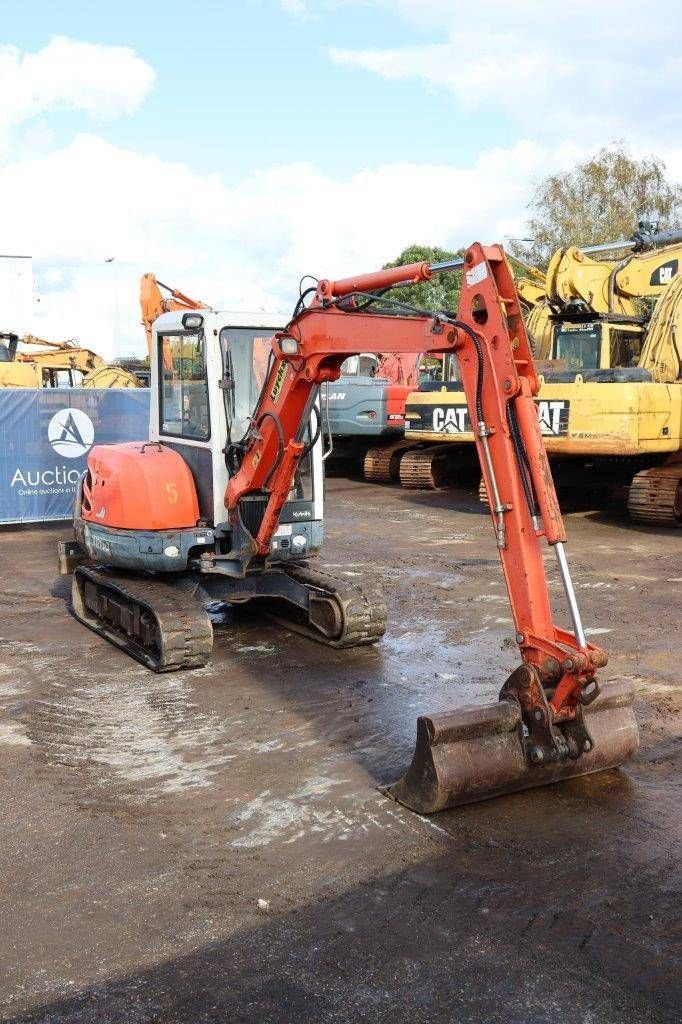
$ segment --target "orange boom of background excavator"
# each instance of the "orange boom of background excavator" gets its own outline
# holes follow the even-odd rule
[[[459,314],[421,312],[393,315],[371,309],[381,293],[382,309],[390,299],[384,289],[429,277],[434,270],[426,262],[339,281],[320,280],[309,306],[300,301],[288,326],[274,335],[268,374],[253,407],[248,430],[235,450],[227,449],[233,468],[225,492],[226,524],[220,526],[221,542],[203,548],[187,565],[188,572],[218,580],[222,600],[231,601],[278,569],[272,545],[302,459],[310,449],[307,431],[316,408],[320,385],[337,379],[347,356],[367,351],[457,353],[482,471],[491,499],[491,518],[513,615],[522,662],[503,685],[498,702],[487,708],[470,707],[419,719],[413,765],[390,792],[409,807],[425,812],[613,767],[624,762],[638,746],[638,732],[632,709],[633,688],[621,683],[599,683],[597,677],[608,661],[604,652],[586,640],[565,556],[565,534],[533,400],[539,386],[513,280],[501,247],[474,245],[466,252]],[[82,565],[74,578],[74,608],[84,622],[126,649],[151,650],[156,638],[154,595],[157,584],[119,582]],[[554,624],[543,558],[543,541],[554,549],[572,623],[571,632]],[[141,477],[149,460],[166,450],[164,445],[145,445],[130,457],[139,461]],[[99,550],[77,519],[76,530],[87,555],[102,558]],[[105,540],[110,552],[126,538],[112,529]],[[106,449],[99,448],[98,456],[107,470]],[[118,473],[114,459],[109,464],[114,476]]]
[[[140,304],[142,316],[142,323],[145,329],[150,361],[152,357],[152,325],[157,318],[164,313],[175,311],[189,311],[209,308],[206,304],[197,300],[190,298],[180,291],[169,286],[160,281],[151,273],[147,273],[142,276],[140,283]],[[168,369],[171,365],[171,357],[167,348],[164,352],[164,366]],[[169,293],[164,296],[163,291]]]

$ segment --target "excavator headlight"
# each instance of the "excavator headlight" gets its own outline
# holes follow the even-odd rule
[[[296,355],[299,351],[299,343],[294,337],[286,335],[279,338],[279,346],[283,355]]]
[[[182,327],[189,330],[194,329],[200,329],[203,325],[203,316],[198,313],[185,313],[182,318]]]

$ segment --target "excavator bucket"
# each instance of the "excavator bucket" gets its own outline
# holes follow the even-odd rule
[[[543,765],[533,764],[529,758],[519,703],[511,700],[501,700],[485,707],[465,706],[453,712],[419,718],[417,724],[417,740],[412,762],[406,774],[387,791],[393,798],[418,813],[429,814],[445,809],[616,767],[628,760],[638,748],[638,730],[632,707],[634,687],[624,680],[603,684],[599,697],[584,709],[585,723],[593,742],[590,750],[577,758]]]

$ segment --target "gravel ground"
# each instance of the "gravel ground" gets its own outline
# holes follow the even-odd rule
[[[680,1021],[680,965],[675,933],[679,916],[680,801],[675,759],[680,691],[680,611],[682,534],[639,528],[595,512],[568,515],[569,552],[584,620],[611,656],[607,674],[635,680],[641,752],[623,769],[423,818],[384,798],[378,787],[397,778],[410,760],[417,714],[492,699],[516,661],[511,621],[487,517],[469,494],[453,491],[430,495],[335,478],[328,483],[328,533],[323,562],[356,578],[368,576],[383,586],[389,607],[389,632],[375,649],[331,651],[267,621],[244,615],[217,634],[213,662],[203,670],[156,677],[80,626],[69,613],[67,582],[56,577],[55,547],[67,528],[0,530],[0,771],[4,801],[0,855],[0,1020],[20,1022],[188,1022],[463,1022],[627,1024]]]

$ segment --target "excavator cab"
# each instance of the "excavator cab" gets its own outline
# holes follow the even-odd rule
[[[154,323],[152,331],[150,440],[178,455],[189,469],[196,494],[199,523],[211,528],[216,547],[228,550],[231,533],[223,498],[229,477],[238,467],[252,426],[251,419],[267,374],[271,349],[270,338],[283,322],[283,317],[269,314],[236,314],[204,310],[164,313]],[[321,448],[317,443],[303,459],[282,514],[280,530],[273,540],[273,550],[282,561],[316,553],[322,541],[322,473]],[[263,508],[263,499],[254,494],[245,501],[243,514],[254,527]]]
[[[196,311],[173,310],[157,317],[150,329],[150,426],[148,438],[127,444],[94,446],[90,454],[75,517],[75,535],[82,549],[114,566],[152,572],[184,573],[204,554],[229,552],[232,530],[222,498],[229,479],[237,469],[266,372],[270,338],[284,318],[275,315],[218,313],[206,307]],[[282,561],[317,553],[322,539],[322,469],[320,448],[313,445],[301,466],[271,550]],[[255,527],[263,501],[254,494],[244,502],[244,517]]]
[[[637,323],[625,323],[622,318],[578,315],[569,320],[565,315],[552,326],[552,341],[551,356],[542,372],[546,380],[557,379],[555,373],[582,374],[585,380],[594,376],[593,371],[627,370],[638,367],[645,335],[643,327]],[[599,379],[605,378],[603,371]]]

